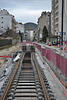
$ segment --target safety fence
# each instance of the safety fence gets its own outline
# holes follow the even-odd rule
[[[61,71],[64,75],[65,76],[67,77],[67,56],[63,54],[61,53],[63,52],[58,52],[55,50],[51,48],[44,45],[44,47],[42,47],[42,45],[37,43],[33,43],[36,47],[37,49],[38,47],[38,51],[39,49],[42,54],[42,56],[44,56],[53,64],[54,64],[55,67],[61,70]]]

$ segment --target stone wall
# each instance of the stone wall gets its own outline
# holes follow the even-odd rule
[[[7,45],[11,45],[12,43],[12,39],[0,39],[0,47],[7,46]]]
[[[10,38],[6,39],[4,38],[0,38],[0,47],[2,47],[10,45],[15,45],[16,43],[20,43],[21,41],[20,37],[16,37],[14,38]]]

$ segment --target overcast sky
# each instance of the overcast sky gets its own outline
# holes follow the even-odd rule
[[[8,10],[9,13],[14,15],[16,20],[16,21],[24,23],[28,22],[32,22],[37,23],[38,19],[40,16],[42,11],[51,11],[51,0],[0,0],[0,7],[1,9],[5,9]]]

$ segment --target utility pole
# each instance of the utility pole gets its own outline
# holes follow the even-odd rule
[[[49,47],[51,44],[51,13],[49,11]]]
[[[63,49],[63,16],[64,4],[64,0],[62,0],[62,14],[61,25],[61,49]]]

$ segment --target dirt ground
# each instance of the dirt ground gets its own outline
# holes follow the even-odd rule
[[[11,47],[7,49],[1,50],[0,52],[0,56],[7,56],[12,52],[16,52],[16,51],[20,50],[21,46],[21,44],[17,44],[17,45]],[[5,59],[0,57],[0,68],[5,61]]]

